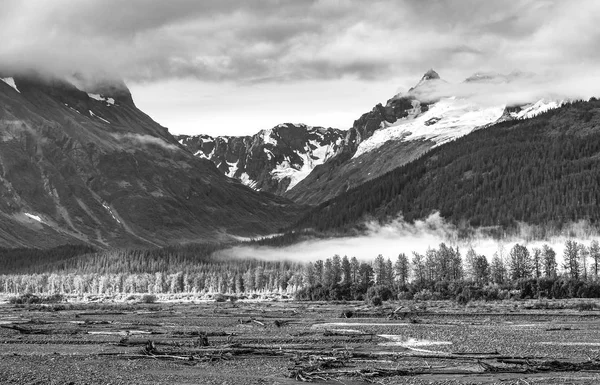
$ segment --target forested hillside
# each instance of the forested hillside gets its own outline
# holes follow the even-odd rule
[[[600,102],[594,98],[587,102],[574,102],[531,119],[505,122],[478,131],[434,149],[418,159],[322,204],[313,209],[298,222],[294,229],[311,228],[321,231],[354,227],[367,218],[376,218],[383,221],[402,215],[407,222],[422,219],[436,211],[454,224],[466,223],[472,226],[500,226],[507,229],[521,222],[557,227],[582,219],[597,223],[600,218],[600,124]]]
[[[3,274],[16,273],[28,273],[43,270],[46,266],[55,264],[65,260],[71,260],[76,257],[95,252],[95,249],[87,245],[70,245],[69,244],[47,249],[18,248],[14,249],[4,248],[0,248],[0,270]]]

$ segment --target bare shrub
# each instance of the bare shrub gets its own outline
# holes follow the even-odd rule
[[[141,301],[143,303],[155,303],[157,300],[157,296],[153,294],[144,294],[143,296],[142,294]]]

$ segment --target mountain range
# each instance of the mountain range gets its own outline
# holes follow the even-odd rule
[[[389,99],[385,105],[379,104],[356,120],[351,128],[344,130],[325,129],[289,124],[280,125],[268,130],[263,130],[251,137],[220,137],[214,138],[203,135],[178,137],[181,143],[198,156],[212,160],[223,173],[240,180],[252,187],[282,195],[300,204],[315,205],[323,202],[416,159],[433,148],[495,123],[508,120],[529,118],[560,105],[562,100],[537,100],[515,105],[482,103],[473,98],[461,98],[453,95],[454,87],[440,78],[439,74],[432,69],[425,73],[418,83],[407,92],[398,94]],[[466,79],[463,83],[495,85],[509,83],[534,75],[515,71],[507,75],[492,73],[478,73]],[[329,133],[314,135],[318,132]]]
[[[341,145],[346,133],[338,129],[307,126],[303,124],[285,123],[270,129],[262,130],[252,136],[225,136],[213,137],[206,135],[189,136],[185,135],[176,136],[178,141],[196,156],[212,161],[222,173],[228,176],[239,180],[246,185],[255,189],[282,195],[306,177],[315,167],[324,163],[336,155]]]
[[[0,78],[0,247],[49,247],[70,243],[82,243],[101,248],[124,247],[152,247],[193,242],[226,241],[309,228],[324,232],[354,228],[367,218],[385,220],[402,215],[407,221],[418,219],[437,211],[447,219],[476,226],[510,226],[519,221],[532,222],[595,219],[596,188],[591,181],[595,177],[586,171],[595,158],[596,101],[576,105],[560,99],[541,99],[513,104],[485,102],[471,95],[453,94],[455,88],[430,69],[408,92],[398,94],[359,117],[348,130],[284,123],[249,136],[174,135],[137,108],[127,87],[122,81],[105,80],[83,85],[77,78],[66,80],[33,75]],[[461,84],[503,85],[531,75],[517,72],[509,74],[475,74]],[[560,190],[564,198],[551,193],[551,188],[569,181],[578,186],[578,194]],[[558,137],[570,144],[564,147],[582,155],[567,155],[555,145]],[[560,177],[549,167],[558,167],[568,173]],[[536,154],[538,161],[528,161],[527,154]],[[568,128],[581,126],[586,135]],[[559,160],[566,156],[576,157],[565,162]],[[537,188],[528,191],[525,183]]]
[[[436,212],[455,226],[476,229],[486,228],[493,231],[514,230],[520,224],[541,225],[540,229],[560,230],[564,226],[583,220],[595,225],[600,218],[600,175],[597,171],[600,167],[600,101],[593,99],[589,101],[570,102],[529,119],[504,121],[435,148],[413,161],[312,208],[291,230],[311,229],[322,232],[354,230],[361,227],[366,220],[378,220],[385,223],[400,216],[407,222],[424,219]]]
[[[4,77],[0,83],[0,247],[46,247],[69,243],[84,243],[103,248],[140,246],[153,247],[178,243],[234,239],[241,236],[253,236],[271,233],[292,222],[300,210],[298,205],[275,195],[250,189],[219,171],[211,161],[192,156],[167,130],[137,108],[129,91],[122,82],[105,80],[84,91],[66,80],[29,75],[24,77]]]

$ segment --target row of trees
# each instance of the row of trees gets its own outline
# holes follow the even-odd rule
[[[88,254],[62,261],[32,274],[0,274],[0,292],[15,294],[24,293],[105,294],[152,293],[216,293],[233,294],[268,293],[297,294],[300,299],[364,299],[369,291],[385,292],[385,297],[401,296],[407,298],[417,297],[425,291],[437,298],[453,298],[465,288],[472,292],[495,286],[496,296],[500,290],[506,293],[517,291],[527,296],[553,296],[596,295],[595,286],[599,280],[600,244],[593,240],[588,246],[569,239],[565,244],[562,264],[558,264],[556,251],[548,245],[530,248],[516,243],[508,252],[501,246],[491,259],[469,248],[463,258],[459,248],[442,244],[423,253],[400,254],[393,260],[380,255],[371,261],[359,261],[356,257],[338,256],[307,263],[283,262],[271,262],[256,260],[227,260],[215,256],[210,248],[163,249],[159,251],[117,251]],[[564,281],[585,283],[585,288],[570,282],[566,287]],[[535,283],[523,286],[528,280]]]
[[[208,263],[199,268],[193,268],[171,273],[98,273],[80,274],[72,272],[56,273],[0,275],[0,292],[12,294],[32,293],[69,294],[82,295],[86,294],[101,295],[144,293],[169,294],[184,293],[197,293],[202,294],[213,293],[236,294],[263,293],[293,293],[303,287],[302,274],[295,274],[294,271],[302,271],[302,266],[286,263],[270,263],[255,261],[241,266],[223,263]]]
[[[572,240],[567,240],[565,244],[564,261],[561,272],[557,263],[557,256],[555,250],[546,244],[539,248],[530,249],[520,244],[515,244],[508,253],[501,246],[490,261],[485,255],[477,254],[473,248],[469,248],[463,260],[459,249],[448,246],[443,242],[438,248],[430,248],[423,254],[413,252],[411,259],[404,253],[398,255],[395,262],[380,255],[370,264],[365,263],[359,264],[356,258],[334,256],[333,258],[308,264],[306,270],[307,282],[312,285],[317,284],[328,286],[335,284],[361,284],[362,277],[369,277],[373,284],[390,286],[405,287],[411,282],[417,284],[444,281],[469,281],[479,285],[492,284],[501,284],[528,278],[556,278],[561,274],[575,280],[598,279],[600,259],[600,244],[595,240],[590,243],[589,247]]]
[[[516,244],[507,252],[502,245],[490,260],[470,247],[463,259],[458,248],[450,247],[443,243],[436,249],[430,248],[424,254],[413,252],[411,259],[403,252],[393,261],[380,255],[370,264],[360,263],[355,259],[334,257],[323,262],[309,263],[306,269],[308,287],[303,289],[299,295],[304,299],[337,299],[340,295],[357,299],[362,298],[372,286],[389,290],[388,296],[416,297],[424,291],[437,298],[454,298],[466,288],[475,293],[484,289],[494,291],[480,297],[499,299],[501,291],[505,297],[515,292],[525,296],[600,296],[599,266],[600,262],[600,244],[595,240],[587,246],[572,240],[566,240],[564,249],[563,262],[559,267],[555,250],[547,244],[529,249],[522,244]]]
[[[471,248],[466,255],[466,264],[469,274],[468,278],[480,284],[492,282],[501,284],[508,280],[516,280],[530,278],[556,278],[560,272],[556,257],[556,252],[547,244],[539,248],[532,248],[531,251],[521,244],[515,244],[505,259],[502,250],[494,254],[491,265],[485,256],[476,254]],[[586,280],[591,279],[598,280],[600,257],[600,244],[595,240],[588,246],[573,240],[566,240],[564,248],[562,270],[563,275],[574,280]]]

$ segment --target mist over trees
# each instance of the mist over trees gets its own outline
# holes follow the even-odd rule
[[[199,245],[151,250],[120,250],[97,252],[89,248],[71,247],[52,251],[53,262],[34,266],[25,272],[21,260],[32,261],[39,257],[39,250],[33,250],[29,256],[24,249],[15,250],[14,256],[2,249],[0,264],[8,274],[0,275],[0,293],[16,294],[29,293],[57,293],[75,295],[120,295],[140,293],[169,294],[189,293],[202,295],[219,293],[240,296],[251,296],[270,293],[277,293],[302,300],[370,300],[377,297],[383,300],[399,298],[410,299],[454,299],[465,301],[478,299],[495,300],[510,298],[531,298],[600,297],[599,265],[600,261],[600,246],[596,240],[587,245],[567,239],[562,257],[563,263],[559,267],[555,250],[546,244],[539,248],[529,248],[517,243],[508,251],[500,244],[496,252],[489,258],[469,247],[462,256],[460,248],[441,243],[437,248],[430,248],[423,254],[415,252],[410,256],[401,253],[393,257],[378,255],[371,261],[361,261],[354,257],[335,255],[328,258],[306,263],[286,261],[265,261],[254,259],[228,259],[218,256],[218,245]],[[63,259],[58,258],[62,251]]]

